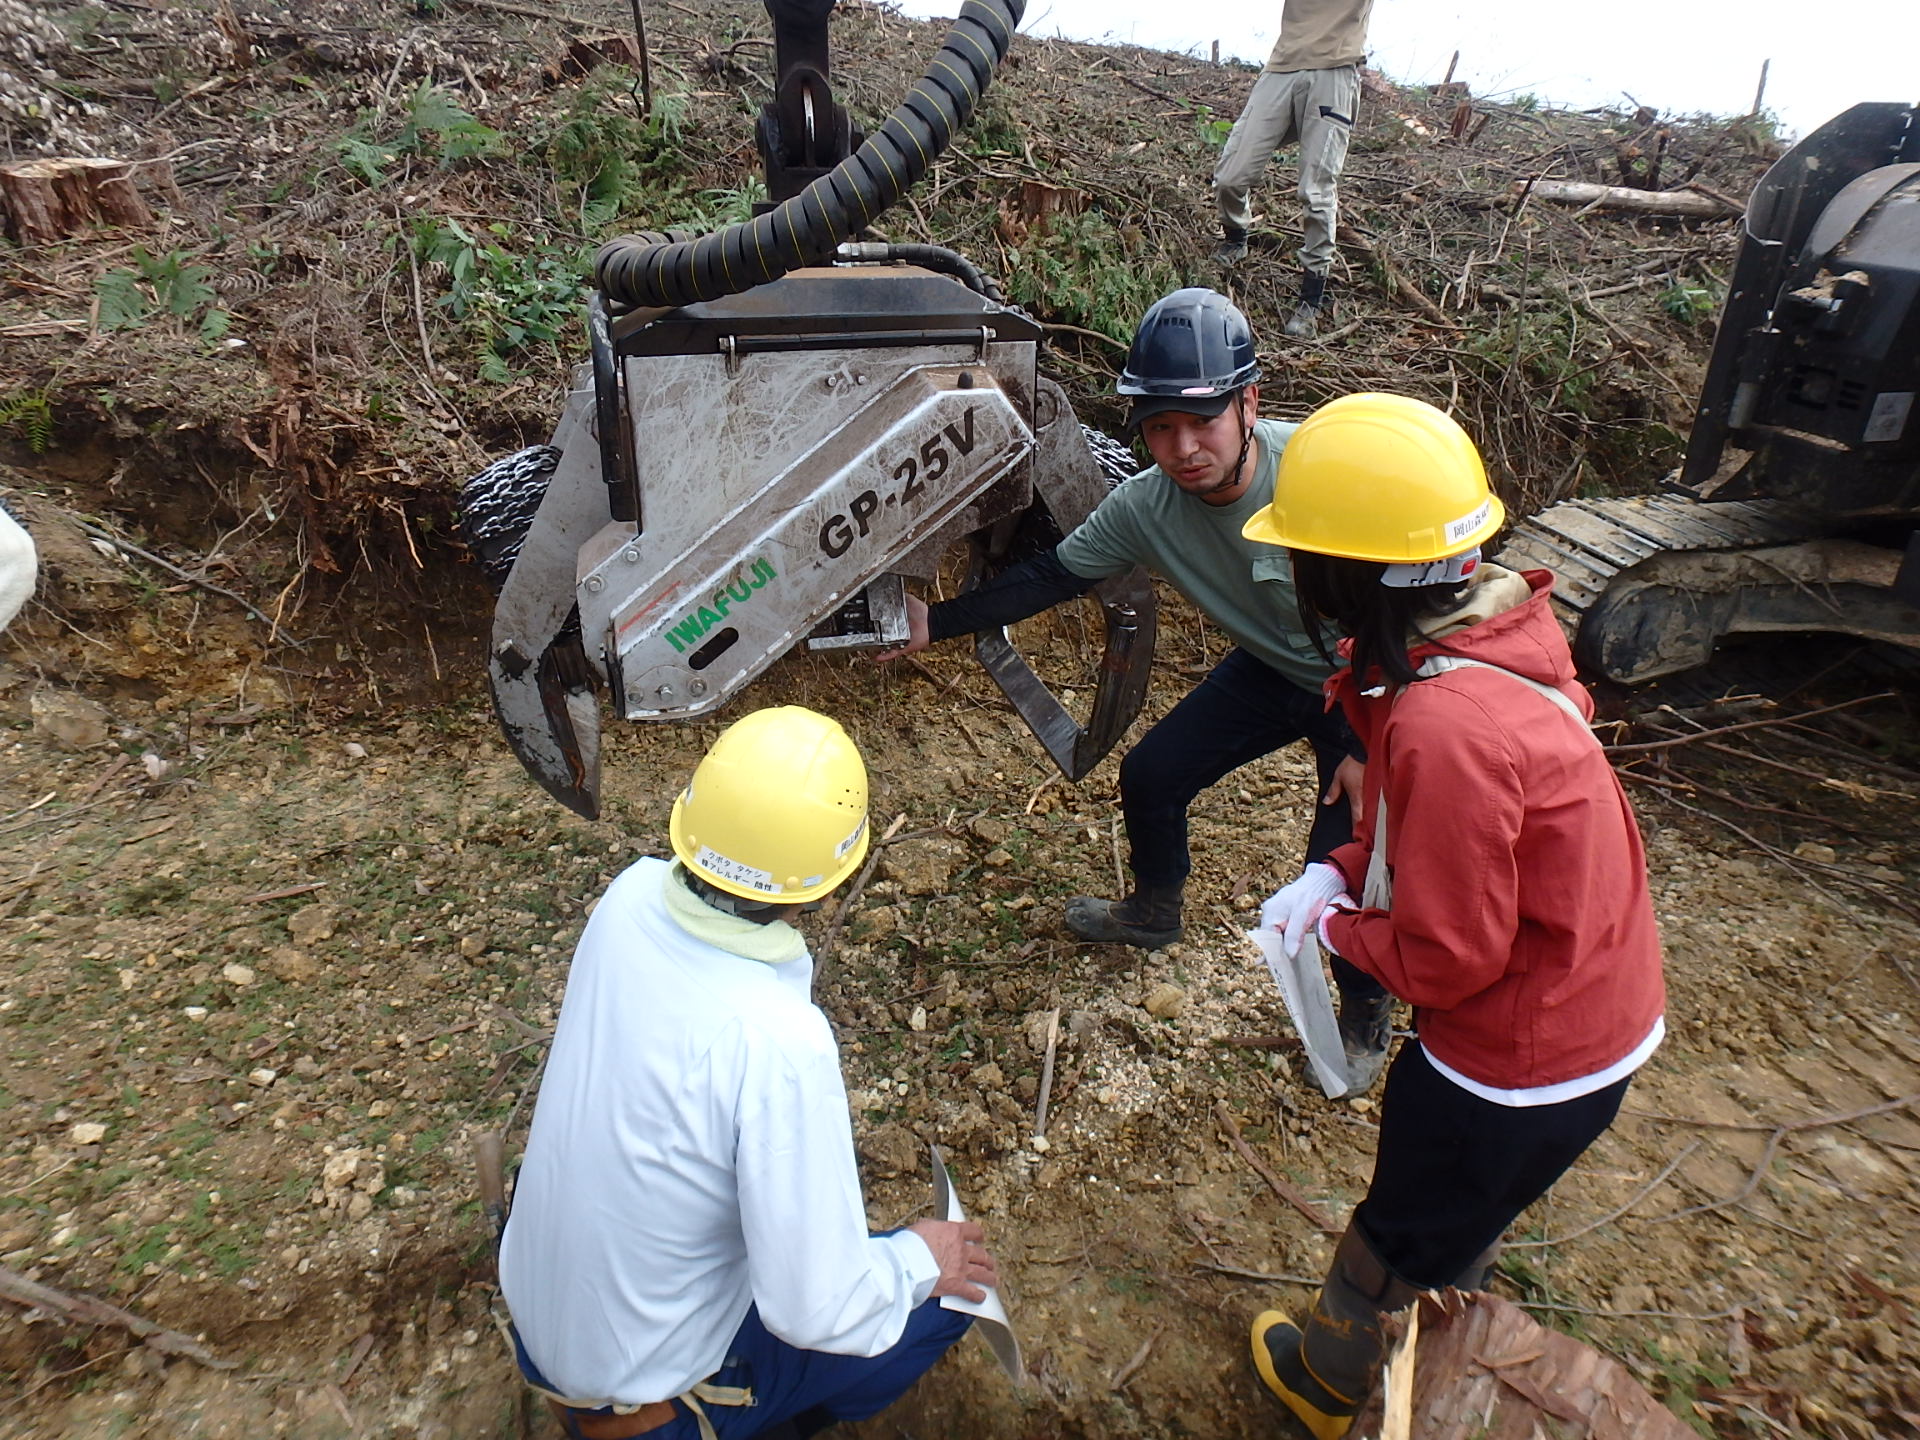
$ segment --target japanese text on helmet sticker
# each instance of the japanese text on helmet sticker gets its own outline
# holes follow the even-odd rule
[[[764,893],[781,894],[781,887],[775,883],[771,873],[748,865],[718,853],[703,845],[697,853],[695,864],[711,874]]]

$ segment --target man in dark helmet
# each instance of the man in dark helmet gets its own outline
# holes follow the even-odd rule
[[[1181,937],[1184,892],[1190,868],[1186,811],[1198,793],[1240,766],[1304,738],[1315,750],[1321,801],[1308,837],[1307,858],[1316,861],[1350,839],[1362,757],[1344,721],[1326,710],[1320,689],[1331,668],[1299,630],[1288,552],[1245,539],[1240,528],[1271,496],[1278,456],[1295,426],[1257,417],[1259,370],[1248,320],[1229,299],[1210,289],[1188,287],[1152,305],[1137,330],[1117,392],[1132,399],[1130,422],[1156,463],[1113,490],[1090,516],[1052,550],[1009,569],[974,591],[930,607],[910,596],[911,640],[881,661],[925,648],[932,641],[1004,626],[1037,613],[1137,564],[1163,577],[1236,642],[1234,649],[1123,758],[1119,788],[1131,848],[1132,890],[1119,901],[1080,896],[1068,903],[1064,923],[1080,938],[1158,949]],[[1357,1094],[1369,1087],[1385,1061],[1391,996],[1362,971],[1336,960],[1341,1022]]]

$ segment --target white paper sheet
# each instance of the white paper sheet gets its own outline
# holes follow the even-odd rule
[[[1317,938],[1309,932],[1295,957],[1285,956],[1279,931],[1269,928],[1246,932],[1248,938],[1260,951],[1281,992],[1291,1020],[1304,1045],[1314,1077],[1328,1098],[1344,1095],[1351,1083]]]
[[[984,1286],[985,1298],[977,1303],[954,1295],[943,1296],[940,1301],[942,1307],[975,1317],[975,1331],[981,1335],[1017,1388],[1023,1387],[1025,1374],[1018,1339],[1014,1334],[998,1290]],[[931,1146],[933,1182],[933,1207],[936,1216],[950,1222],[963,1222],[967,1217],[952,1184],[939,1147]]]

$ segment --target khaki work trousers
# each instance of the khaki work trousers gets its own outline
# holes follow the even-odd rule
[[[1327,69],[1261,73],[1226,143],[1213,179],[1220,217],[1225,230],[1244,232],[1252,227],[1250,192],[1279,146],[1299,142],[1298,189],[1303,209],[1302,269],[1325,276],[1332,266],[1337,208],[1337,182],[1346,157],[1359,95],[1359,74],[1355,65]]]

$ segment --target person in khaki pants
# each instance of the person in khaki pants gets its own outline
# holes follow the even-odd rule
[[[1279,146],[1299,143],[1298,192],[1304,208],[1299,304],[1282,328],[1289,337],[1312,337],[1329,306],[1328,278],[1334,254],[1338,178],[1345,162],[1359,95],[1359,72],[1373,0],[1285,0],[1280,37],[1226,143],[1213,179],[1223,236],[1216,256],[1227,265],[1244,258],[1252,219],[1250,192]]]

